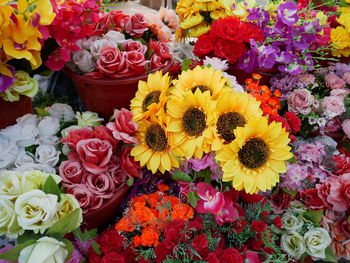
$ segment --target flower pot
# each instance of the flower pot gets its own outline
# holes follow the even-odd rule
[[[129,188],[125,183],[116,191],[114,196],[103,204],[103,206],[98,209],[88,212],[83,215],[83,222],[82,227],[88,229],[98,228],[99,229],[103,229],[113,222],[117,214],[119,206],[124,196],[127,192]]]
[[[114,110],[124,108],[129,109],[130,101],[133,99],[138,88],[138,82],[141,80],[147,80],[148,75],[135,76],[133,77],[122,79],[94,79],[90,77],[85,77],[74,73],[70,70],[66,68],[66,72],[73,82],[86,109],[90,111],[96,112],[107,121],[113,114]],[[174,62],[172,61],[168,66],[162,69],[163,72],[167,72]]]
[[[262,85],[269,85],[269,82],[271,78],[272,77],[279,73],[277,67],[274,67],[270,69],[263,68],[259,68],[254,70],[254,73],[258,73],[262,76],[261,77],[259,84]],[[228,70],[227,73],[236,77],[238,83],[242,85],[245,85],[245,80],[249,78],[252,78],[252,73],[247,73],[243,70],[239,69],[237,65],[230,65]]]
[[[19,101],[11,102],[6,101],[1,98],[0,99],[0,110],[1,114],[0,123],[0,129],[4,128],[10,125],[12,125],[16,123],[16,119],[28,113],[32,113],[32,100],[30,97],[24,96],[20,96],[20,100]]]

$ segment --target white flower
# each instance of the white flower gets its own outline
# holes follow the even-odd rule
[[[36,137],[39,133],[38,129],[35,125],[31,124],[17,124],[10,126],[2,130],[1,133],[2,134],[6,136],[16,143],[19,147],[25,147],[30,146],[36,144]]]
[[[239,84],[238,83],[235,76],[227,74],[228,73],[224,72],[223,75],[226,79],[227,78],[229,83],[227,84],[236,92],[244,92],[244,88]]]
[[[47,145],[43,144],[36,148],[35,157],[35,158],[38,163],[45,164],[52,166],[54,166],[58,163],[59,159],[60,152],[52,145]]]
[[[36,243],[26,247],[21,251],[18,260],[19,263],[64,263],[67,256],[68,256],[68,252],[64,243],[53,238],[45,236],[37,240]]]
[[[203,61],[204,65],[206,66],[210,65],[211,66],[216,70],[226,71],[229,67],[228,65],[228,61],[226,60],[221,60],[220,58],[212,57],[214,58],[206,57],[205,58]]]
[[[75,114],[71,106],[67,104],[57,103],[55,103],[50,107],[46,110],[50,113],[51,117],[53,117],[59,120],[60,121],[62,120],[66,122],[69,121],[74,120],[75,116]]]
[[[50,176],[54,179],[57,184],[61,182],[61,177],[55,174],[46,173],[39,170],[30,170],[22,173],[21,183],[23,192],[28,192],[32,190],[39,189],[41,185],[45,183],[49,176]]]
[[[295,232],[290,232],[292,233],[287,233],[282,235],[281,240],[281,248],[291,256],[298,260],[299,260],[301,256],[305,253],[306,249],[305,243],[303,237],[299,235],[299,234]]]
[[[0,133],[0,169],[10,168],[16,159],[17,155],[18,155],[19,149],[15,142],[11,140],[6,136],[2,136]]]
[[[0,173],[0,198],[14,199],[23,193],[21,182],[22,176],[20,173],[13,171],[4,171]]]
[[[304,223],[302,219],[298,217],[297,217],[292,214],[288,212],[284,214],[283,213],[282,220],[283,224],[282,228],[286,229],[288,231],[297,231],[301,229]]]
[[[91,45],[92,45],[92,43],[98,39],[97,36],[92,36],[92,37],[85,39],[79,40],[75,43],[80,47],[78,48],[89,50]]]
[[[37,126],[37,125],[39,121],[39,119],[37,115],[31,114],[29,114],[29,113],[25,115],[16,119],[17,123],[23,125],[28,125],[28,124],[32,125]]]
[[[120,33],[119,31],[111,30],[109,32],[104,35],[104,38],[110,41],[116,42],[117,43],[121,43],[125,42],[125,38],[124,34]]]
[[[59,138],[57,136],[53,135],[54,136],[43,136],[39,138],[39,143],[42,144],[49,144],[55,146],[59,143]]]
[[[93,71],[95,68],[96,63],[94,60],[92,55],[89,51],[85,50],[80,50],[82,51],[77,51],[73,53],[72,59],[74,63],[79,69],[82,73],[87,73]]]
[[[107,39],[99,39],[95,41],[91,44],[90,51],[95,60],[97,61],[100,55],[100,50],[105,46],[113,46],[117,47],[118,46],[117,43],[114,42]]]
[[[58,220],[56,214],[58,206],[57,201],[57,195],[47,194],[40,190],[33,190],[20,195],[17,199],[15,203],[15,212],[18,217],[18,222],[21,227],[26,230],[32,230],[36,233],[43,233],[49,228]]]
[[[42,119],[38,125],[39,132],[39,136],[42,137],[49,137],[54,135],[58,132],[60,128],[59,121],[55,118],[48,116],[43,119]]]
[[[8,238],[16,238],[19,234],[23,234],[24,230],[18,225],[17,218],[14,208],[15,208],[14,203],[8,199],[0,198],[0,235],[6,234]]]
[[[319,259],[323,259],[326,257],[325,252],[326,248],[331,244],[332,240],[329,235],[328,231],[323,228],[317,227],[319,228],[314,228],[309,230],[309,231],[304,234],[304,238],[306,245],[306,252],[311,256]]]
[[[33,163],[34,161],[34,157],[30,152],[26,152],[24,148],[21,148],[18,154],[14,163],[15,167],[19,167],[24,164],[27,163]]]
[[[51,174],[55,174],[56,172],[55,168],[45,164],[31,163],[25,163],[15,169],[13,170],[22,173],[26,171],[36,170],[41,171],[45,173]]]
[[[77,201],[73,195],[69,194],[61,194],[61,200],[58,205],[57,215],[58,219],[61,219],[74,210],[78,208],[80,209],[79,220],[77,220],[77,223],[76,228],[79,227],[82,222],[82,212],[80,208],[79,202]]]
[[[98,114],[94,112],[87,111],[82,113],[78,112],[76,114],[76,118],[78,121],[78,126],[82,128],[83,127],[89,126],[96,127],[94,126],[99,126],[103,120],[103,118],[99,118]]]

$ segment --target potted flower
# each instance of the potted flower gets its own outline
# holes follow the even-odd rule
[[[15,5],[10,1],[1,1],[0,5],[1,9],[1,22],[0,26],[1,30],[0,47],[0,109],[3,114],[0,121],[0,129],[15,123],[16,118],[32,111],[32,99],[38,91],[38,82],[30,76],[32,70],[38,69],[42,62],[40,57],[41,43],[46,37],[47,26],[53,21],[55,14],[49,0],[42,0],[38,1],[18,1]]]

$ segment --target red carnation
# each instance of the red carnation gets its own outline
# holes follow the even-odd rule
[[[267,228],[267,224],[260,220],[258,221],[252,221],[251,225],[251,229],[256,232],[258,233],[262,233],[262,232],[266,231]]]
[[[126,263],[124,256],[118,253],[114,252],[110,252],[104,256],[101,261],[101,263]]]
[[[244,43],[236,42],[231,41],[226,39],[220,39],[215,43],[215,47],[214,54],[219,57],[227,60],[232,64],[238,61],[240,57],[242,57],[246,51],[247,49],[246,45]]]
[[[237,249],[233,248],[228,248],[224,250],[219,254],[221,255],[217,258],[219,258],[219,262],[232,263],[244,263],[244,260],[242,256]]]
[[[319,196],[318,194],[318,190],[314,188],[315,189],[304,189],[303,191],[299,192],[300,200],[302,202],[306,205],[306,207],[312,210],[317,210],[326,208],[322,200]]]
[[[273,223],[276,227],[280,229],[281,228],[283,224],[282,220],[280,216],[276,216],[273,221]]]
[[[173,248],[174,246],[170,244],[168,243],[170,242],[161,242],[163,243],[159,243],[157,247],[156,247],[154,251],[156,255],[156,257],[155,261],[160,263],[164,261],[167,257],[168,255],[172,255]]]
[[[258,237],[253,239],[253,238],[248,240],[247,243],[250,248],[257,251],[260,251],[264,245],[264,244],[260,237]]]
[[[269,255],[273,254],[274,250],[273,248],[269,247],[264,247],[263,249],[265,253],[269,254]]]
[[[295,113],[291,112],[286,112],[284,116],[288,122],[290,128],[293,133],[298,133],[300,131],[301,125],[302,124],[300,119]]]
[[[98,242],[100,246],[100,250],[105,254],[111,251],[118,252],[122,251],[123,249],[123,242],[125,241],[123,237],[115,230],[114,229],[110,229],[104,232],[103,232],[98,241]]]
[[[236,233],[240,233],[245,230],[244,229],[247,224],[247,222],[243,219],[238,219],[240,220],[236,220],[233,224],[231,228],[231,231]]]
[[[202,234],[197,236],[192,240],[191,244],[194,248],[199,254],[205,256],[203,255],[208,254],[209,250],[207,250],[209,242],[208,241],[207,235],[204,233]]]
[[[217,37],[210,33],[206,34],[205,34],[199,37],[194,46],[193,54],[198,57],[204,57],[214,51],[216,40],[217,42]]]
[[[249,194],[244,191],[240,191],[239,194],[242,199],[247,203],[256,203],[262,200],[264,197],[260,195],[256,194]]]
[[[350,157],[348,157],[345,155],[341,155],[337,156],[333,156],[333,160],[336,164],[336,169],[335,174],[339,175],[347,173],[350,173]]]

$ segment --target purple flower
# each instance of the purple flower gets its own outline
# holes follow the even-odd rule
[[[306,166],[298,164],[288,164],[288,168],[287,172],[282,178],[280,186],[283,187],[287,188],[287,189],[296,191],[302,187],[303,185],[303,180],[305,180],[306,179],[308,174],[307,171],[308,170]]]
[[[287,2],[280,5],[277,11],[277,16],[279,20],[280,21],[286,25],[291,26],[298,21],[297,9],[297,5],[295,3],[291,2]]]
[[[251,48],[239,59],[238,66],[239,69],[243,70],[248,73],[252,73],[259,65],[258,64],[257,58],[258,54],[257,43],[252,39],[250,39]]]
[[[348,65],[344,63],[335,63],[334,65],[335,71],[338,76],[343,77],[343,76],[345,73],[349,73],[350,71],[350,65]]]
[[[2,74],[0,72],[0,93],[3,92],[9,88],[14,82],[14,77],[10,77]],[[13,76],[14,76],[15,72],[15,68],[9,65],[6,67],[9,69]]]
[[[295,63],[292,63],[288,65],[282,65],[277,68],[282,72],[285,72],[290,74],[293,75],[297,75],[302,73],[303,72],[303,68],[299,64]]]
[[[72,257],[65,263],[79,263],[83,261],[84,259],[84,258],[80,252],[76,249],[75,249],[72,254]]]
[[[212,173],[211,175],[211,179],[214,180],[218,179],[222,177],[222,171],[219,165],[215,162],[214,155],[213,153],[210,153],[205,155],[200,159],[192,159],[188,160],[189,167],[195,171],[199,172],[200,171],[209,168]]]
[[[279,55],[279,49],[275,47],[267,46],[261,46],[258,48],[259,52],[258,59],[258,63],[259,67],[264,68],[271,68],[275,65],[276,61],[276,59]]]
[[[271,89],[271,91],[279,90],[282,94],[282,99],[285,100],[286,100],[293,89],[297,85],[298,81],[298,78],[295,76],[286,73],[282,73],[280,74],[275,76],[270,79]]]
[[[254,8],[248,10],[249,15],[247,16],[247,20],[255,22],[259,27],[263,29],[270,21],[270,15],[268,11],[266,10],[263,11],[261,8]]]

